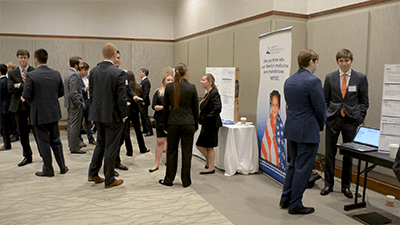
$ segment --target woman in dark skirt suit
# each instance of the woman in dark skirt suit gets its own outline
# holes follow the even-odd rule
[[[152,107],[155,112],[153,117],[155,120],[156,127],[157,141],[155,159],[155,163],[152,168],[149,169],[149,173],[158,170],[162,154],[166,149],[167,134],[164,132],[163,117],[163,102],[165,90],[166,85],[173,82],[173,71],[171,67],[167,67],[163,69],[163,74],[162,87],[157,89],[153,96]]]
[[[222,126],[222,122],[220,117],[221,109],[222,109],[220,96],[217,89],[215,85],[215,77],[211,74],[206,74],[202,77],[201,84],[202,86],[207,92],[204,98],[200,104],[200,113],[199,122],[202,126],[201,128],[201,132],[197,140],[196,145],[197,149],[203,154],[206,159],[206,170],[200,172],[201,175],[207,174],[211,174],[215,173],[214,163],[215,155],[214,147],[218,146],[218,129]]]
[[[192,152],[194,134],[198,127],[198,118],[199,108],[197,91],[195,85],[189,83],[186,79],[188,75],[188,70],[185,64],[179,63],[175,68],[175,73],[174,82],[167,85],[164,96],[163,119],[164,117],[164,129],[167,134],[167,167],[165,176],[163,180],[158,180],[161,185],[172,186],[177,172],[178,148],[179,141],[181,141],[182,157],[181,179],[183,187],[187,187],[191,185],[191,176],[190,176]]]

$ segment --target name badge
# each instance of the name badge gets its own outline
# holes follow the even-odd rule
[[[349,86],[348,91],[351,92],[356,92],[356,86]]]
[[[128,80],[126,80],[126,85],[128,85]]]

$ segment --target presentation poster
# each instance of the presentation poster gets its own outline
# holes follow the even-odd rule
[[[238,92],[239,94],[238,84],[239,82],[237,74],[239,73],[239,67],[207,67],[205,72],[213,75],[215,79],[215,85],[217,86],[219,93],[221,97],[222,108],[220,116],[223,123],[226,124],[233,124],[237,122],[238,112]]]
[[[283,132],[286,116],[286,103],[284,99],[284,95],[283,88],[285,80],[289,77],[290,73],[292,40],[291,39],[291,27],[260,35],[259,53],[260,55],[260,77],[258,98],[257,111],[257,135],[260,159],[259,159],[260,169],[278,181],[284,183],[287,166],[287,154],[286,141],[283,137]]]
[[[400,143],[400,64],[386,64],[384,71],[384,77],[381,114],[380,137],[379,148],[378,152],[383,153],[389,154],[389,144],[396,144]]]

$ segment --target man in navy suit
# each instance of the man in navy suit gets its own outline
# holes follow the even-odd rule
[[[19,63],[18,67],[9,71],[8,76],[8,90],[11,95],[11,99],[10,106],[9,110],[15,114],[18,129],[20,137],[20,142],[23,150],[23,154],[24,158],[17,166],[23,166],[32,163],[32,152],[31,147],[29,141],[29,135],[31,128],[29,116],[30,116],[30,107],[27,103],[22,97],[22,93],[24,89],[24,85],[27,73],[35,70],[28,63],[30,56],[29,52],[23,49],[17,50],[17,59]]]
[[[324,85],[325,101],[328,109],[327,113],[326,130],[325,177],[325,186],[321,191],[321,195],[326,195],[333,191],[334,181],[335,158],[337,151],[337,143],[340,132],[343,138],[344,143],[353,141],[357,128],[364,120],[369,106],[368,89],[368,83],[366,75],[351,69],[351,65],[353,61],[353,55],[348,49],[341,49],[336,55],[336,61],[340,69],[329,74],[326,77]],[[341,191],[347,198],[352,198],[354,194],[350,191],[352,168],[352,158],[343,155]]]
[[[326,117],[326,109],[321,80],[313,75],[318,65],[319,55],[311,49],[306,50],[301,50],[298,56],[298,62],[300,69],[285,81],[284,88],[285,99],[287,104],[287,117],[284,129],[284,136],[287,140],[291,158],[290,164],[287,170],[285,181],[280,202],[281,208],[289,208],[289,214],[307,214],[315,212],[313,207],[304,207],[302,203],[303,194],[310,178],[316,155],[317,155],[320,138],[319,132],[323,130]]]
[[[60,141],[59,126],[58,122],[61,117],[61,112],[58,98],[62,97],[64,94],[64,88],[60,72],[52,69],[47,66],[48,52],[44,49],[37,49],[34,54],[34,59],[37,69],[27,74],[25,86],[22,96],[29,102],[31,106],[30,113],[31,123],[34,127],[36,138],[38,145],[39,152],[43,160],[43,170],[40,172],[36,172],[36,176],[45,176],[50,177],[54,176],[54,172],[52,164],[52,157],[50,149],[51,148],[60,170],[60,174],[65,174],[68,170],[65,164],[61,140]]]
[[[89,170],[89,174],[88,181],[92,181],[96,183],[101,183],[105,181],[105,188],[109,188],[123,184],[123,179],[118,180],[114,178],[114,172],[116,160],[122,140],[124,132],[124,123],[127,118],[127,102],[125,82],[126,78],[124,71],[117,68],[114,64],[117,49],[113,43],[108,43],[103,46],[102,52],[104,60],[91,70],[89,74],[89,78],[90,108],[92,109],[89,113],[89,120],[96,122],[97,130],[97,144],[94,150]],[[104,169],[105,179],[101,178],[98,174],[102,164],[104,156]]]
[[[1,97],[1,126],[3,138],[4,145],[0,148],[0,150],[10,150],[11,148],[11,140],[10,135],[12,124],[12,118],[13,114],[9,111],[9,107],[11,99],[11,96],[8,91],[7,85],[7,81],[8,79],[6,75],[7,73],[7,66],[4,64],[0,64],[0,88],[1,94],[0,99]]]

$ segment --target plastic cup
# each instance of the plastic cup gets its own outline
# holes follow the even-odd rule
[[[386,198],[386,205],[390,207],[393,207],[394,205],[395,196],[391,195],[387,195]]]
[[[398,144],[390,144],[389,146],[390,154],[390,158],[396,158],[396,156],[399,146]]]
[[[245,125],[247,120],[246,117],[241,117],[240,121],[241,119],[241,124],[244,125]]]

